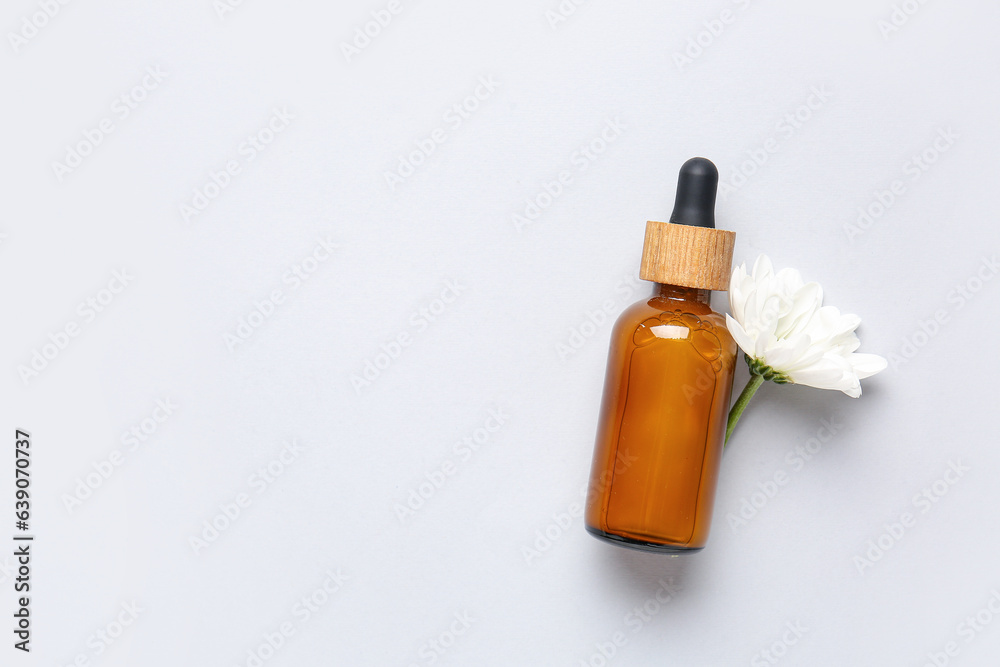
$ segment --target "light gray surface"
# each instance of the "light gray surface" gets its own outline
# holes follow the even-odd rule
[[[998,280],[993,274],[969,300],[956,295],[998,251],[998,6],[992,2],[924,3],[897,31],[882,35],[893,3],[718,2],[677,9],[672,3],[586,2],[553,28],[546,16],[559,2],[410,3],[349,63],[339,47],[388,3],[245,2],[223,18],[206,0],[154,6],[96,1],[65,4],[30,40],[0,57],[6,102],[0,258],[4,319],[3,430],[28,429],[34,438],[34,652],[3,659],[4,664],[240,665],[287,621],[294,632],[266,665],[430,665],[430,642],[463,631],[433,665],[600,665],[608,643],[623,638],[611,665],[762,665],[775,642],[786,665],[923,665],[955,641],[948,665],[993,665],[1000,650],[1000,615],[974,632],[967,623],[1000,590],[995,372]],[[558,351],[610,299],[612,317],[649,290],[635,281],[644,221],[668,216],[678,166],[694,154],[712,158],[733,190],[717,206],[720,226],[738,231],[737,262],[765,253],[824,285],[827,302],[862,316],[862,351],[913,357],[864,382],[862,399],[800,387],[765,386],[741,423],[724,463],[709,546],[693,558],[671,559],[615,549],[586,535],[574,509],[588,474],[610,326],[606,320],[566,359]],[[203,212],[185,223],[179,208],[232,159],[241,170]],[[440,127],[444,143],[393,191],[383,175]],[[36,378],[23,382],[17,370],[72,321],[81,329]],[[60,182],[52,166],[107,117],[114,130]],[[241,493],[251,500],[226,530],[197,555],[189,540]],[[264,323],[232,351],[224,338],[277,288],[284,297]],[[906,511],[915,519],[881,559],[860,571],[857,559]],[[563,171],[572,179],[535,221],[519,230],[513,219]],[[71,513],[64,499],[117,449],[122,463]],[[394,507],[443,467],[453,472],[414,515],[400,521]],[[351,380],[403,333],[410,343],[359,393]],[[144,422],[164,398],[177,407],[134,452],[121,435]],[[848,228],[897,179],[906,190],[859,236]],[[294,116],[251,162],[242,142],[267,126],[276,108]],[[322,238],[339,246],[299,287],[287,272],[311,255]],[[99,656],[96,636],[132,602],[139,617]],[[838,433],[802,466],[787,454],[819,434],[824,419],[835,421]],[[328,570],[348,577],[307,619],[295,606],[323,586]],[[86,306],[122,269],[130,283],[90,322]],[[446,111],[476,92],[482,77],[497,84],[460,125]],[[2,11],[5,33],[41,9],[35,1],[15,0]],[[933,505],[917,498],[958,463],[968,468]],[[941,133],[957,134],[925,172],[908,167]],[[13,613],[12,557],[0,558],[3,614]],[[125,119],[121,98],[159,66],[160,73]],[[476,451],[460,443],[488,425],[491,409],[505,422]],[[279,477],[269,484],[254,476],[294,440]],[[742,183],[732,173],[767,145],[769,159]],[[745,526],[728,525],[744,500],[763,506]],[[789,480],[772,499],[753,495],[781,470]],[[611,142],[591,161],[577,152],[604,133]],[[425,325],[420,320],[451,282],[450,302]],[[700,38],[707,46],[688,64],[674,58]],[[555,537],[536,559],[524,555],[547,530]],[[4,473],[2,515],[12,515],[10,473]],[[674,587],[669,603],[655,602],[662,578]]]

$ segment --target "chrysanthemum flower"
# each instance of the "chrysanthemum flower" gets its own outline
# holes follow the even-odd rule
[[[857,315],[841,313],[835,306],[822,306],[823,290],[816,282],[805,283],[797,270],[788,268],[775,272],[767,255],[759,255],[749,275],[744,264],[733,270],[729,292],[731,314],[727,316],[727,326],[735,341],[744,352],[751,372],[750,382],[737,401],[730,416],[729,433],[753,394],[765,380],[838,390],[854,398],[862,395],[860,381],[886,368],[887,361],[879,355],[858,353],[860,342],[855,332],[861,321]]]

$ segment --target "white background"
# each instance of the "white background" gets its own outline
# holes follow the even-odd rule
[[[890,0],[837,2],[583,3],[564,21],[552,21],[558,1],[408,2],[364,49],[347,59],[342,49],[386,3],[247,2],[221,15],[210,0],[163,3],[69,2],[46,21],[36,0],[13,0],[2,9],[3,153],[0,282],[3,286],[2,478],[0,541],[13,536],[13,430],[32,432],[33,637],[30,657],[12,649],[13,557],[2,556],[3,665],[252,665],[347,665],[602,665],[618,632],[612,665],[927,665],[995,666],[1000,647],[1000,620],[986,606],[1000,588],[995,374],[998,281],[985,261],[998,253],[998,5],[991,1],[909,3],[892,31]],[[764,386],[739,426],[723,466],[709,547],[692,557],[669,558],[610,547],[586,535],[575,509],[587,479],[611,323],[598,314],[609,299],[613,317],[650,288],[635,281],[645,221],[669,216],[678,166],[694,154],[712,158],[730,187],[717,206],[719,226],[737,231],[737,263],[764,252],[825,286],[826,302],[862,316],[862,350],[891,357],[890,369],[865,382],[862,399],[801,387]],[[232,159],[241,169],[202,211],[186,220],[180,210]],[[393,190],[385,177],[440,127],[447,139]],[[251,162],[239,147],[267,125],[276,107],[295,116]],[[396,507],[450,461],[453,473],[414,514],[399,518]],[[818,435],[822,419],[835,420],[838,432],[799,470],[785,457]],[[339,247],[299,287],[284,278],[327,238]],[[263,491],[253,475],[294,439],[302,450]],[[527,226],[513,221],[564,170],[572,179]],[[60,179],[56,168],[106,118],[114,129]],[[200,549],[191,544],[241,493],[251,504]],[[474,93],[482,76],[497,86],[458,127],[444,115]],[[473,454],[456,445],[485,425],[490,410],[503,411],[505,424]],[[947,473],[951,461],[969,469],[932,504],[913,500]],[[862,230],[857,217],[898,180],[903,192]],[[277,288],[283,299],[263,322],[251,313]],[[358,391],[351,379],[377,360],[386,367]],[[410,343],[389,363],[377,355],[402,333]],[[285,623],[295,632],[273,653],[264,641]],[[781,470],[789,477],[774,496],[754,495]],[[132,451],[122,435],[144,425],[152,433]],[[330,596],[316,592],[337,569],[347,580]],[[148,422],[160,399],[177,406],[163,423]],[[325,601],[305,620],[295,606],[313,594]],[[885,531],[906,511],[915,518],[898,539]],[[123,604],[142,609],[128,628],[115,626]],[[890,549],[869,567],[859,563],[879,539]],[[237,346],[227,340],[248,317],[258,324]],[[745,500],[759,506],[745,525],[732,523]],[[102,293],[121,269],[131,277],[123,291]],[[156,66],[166,75],[154,86],[131,93]],[[437,300],[450,280],[460,294],[441,311]],[[595,139],[615,119],[623,129],[605,146]],[[662,579],[675,589],[669,603],[655,602]],[[121,119],[121,95],[144,97]],[[925,152],[935,161],[914,172],[912,158]],[[600,152],[580,163],[578,151],[592,143]],[[418,325],[424,307],[438,311],[433,323]],[[106,301],[89,320],[87,299]],[[771,146],[761,167],[746,161]]]

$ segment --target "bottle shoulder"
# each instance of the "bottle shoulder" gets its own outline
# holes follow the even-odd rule
[[[620,314],[616,323],[616,328],[635,328],[654,317],[663,324],[683,324],[697,329],[720,328],[728,334],[725,317],[712,309],[709,305],[697,302],[658,298],[654,296],[637,302],[629,306]]]
[[[626,308],[615,323],[612,346],[623,345],[622,350],[644,347],[653,343],[663,344],[676,341],[688,341],[708,360],[725,359],[727,367],[734,357],[738,348],[726,325],[724,316],[713,310],[706,304],[693,301],[667,300],[653,297],[638,302]]]

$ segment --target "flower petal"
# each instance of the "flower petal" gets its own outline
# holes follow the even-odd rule
[[[887,360],[879,355],[860,353],[850,354],[848,358],[855,373],[859,379],[864,379],[884,370],[887,366]]]
[[[794,383],[825,389],[845,390],[851,387],[853,375],[850,368],[843,359],[835,356],[826,356],[818,363],[804,369],[797,370],[788,374]]]
[[[759,283],[763,279],[773,275],[773,267],[770,258],[764,254],[760,254],[756,260],[752,271],[752,275],[755,281]]]
[[[726,316],[727,327],[734,340],[741,349],[749,355],[754,356],[755,342],[753,338],[747,334],[740,324],[728,314]]]
[[[822,289],[818,283],[813,282],[802,286],[791,295],[791,307],[781,317],[776,330],[781,335],[790,335],[798,332],[811,318],[822,302]]]
[[[789,268],[782,269],[776,273],[769,257],[761,253],[757,258],[749,275],[745,262],[733,271],[730,282],[730,306],[732,313],[726,319],[728,328],[739,346],[747,355],[789,378],[792,382],[825,389],[839,390],[852,397],[861,396],[860,380],[879,372],[887,366],[886,360],[877,355],[856,353],[861,343],[855,332],[861,323],[859,316],[843,313],[836,307],[822,305],[823,291],[818,283],[805,283],[797,270]]]

